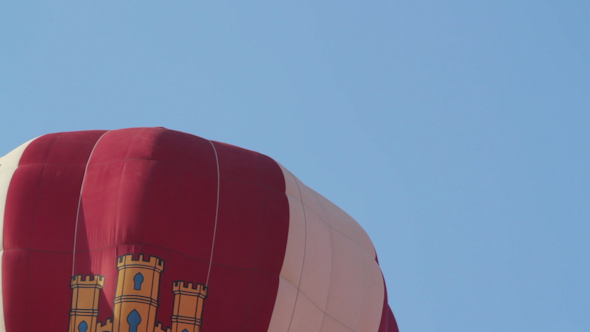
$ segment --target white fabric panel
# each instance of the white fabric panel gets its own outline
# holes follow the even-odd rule
[[[300,200],[300,195],[295,177],[280,164],[283,173],[286,185],[286,192],[289,204],[289,212],[290,216],[288,237],[283,265],[280,273],[279,286],[271,320],[269,324],[268,332],[285,332],[289,330],[299,293],[298,289],[300,283],[301,273],[303,266],[305,250],[306,232],[305,218],[303,206]]]
[[[7,154],[6,156],[0,157],[0,332],[5,332],[5,326],[3,302],[2,283],[2,261],[4,248],[3,243],[3,230],[4,216],[8,191],[9,186],[14,173],[18,167],[21,156],[26,148],[34,139],[23,144]]]
[[[344,235],[348,237],[356,243],[372,254],[373,257],[376,257],[375,249],[369,237],[363,228],[351,217],[344,211],[324,197],[311,189],[315,195],[325,214],[327,222],[333,229],[337,230]]]
[[[361,317],[360,315],[358,331],[378,331],[382,315],[385,291],[382,272],[377,262],[373,259],[368,259],[369,257],[373,257],[365,253],[364,255],[368,256],[363,261],[365,265],[364,268],[365,275],[363,280],[365,281]],[[381,301],[370,301],[367,299],[377,299]]]
[[[384,283],[380,268],[375,260],[375,250],[369,237],[359,224],[347,214],[328,200],[303,184],[281,165],[285,179],[290,212],[290,221],[286,252],[280,277],[279,288],[268,332],[377,332],[380,324],[384,300]]]
[[[288,331],[295,307],[295,304],[297,300],[298,290],[293,284],[281,277],[279,278],[279,286],[271,319],[268,331]]]
[[[305,260],[303,267],[303,271],[299,290],[308,297],[310,301],[320,308],[323,312],[326,310],[331,283],[332,267],[332,248],[330,238],[330,229],[326,223],[310,209],[306,207],[307,235],[306,239]]]
[[[333,250],[332,263],[333,275],[331,279],[330,290],[330,301],[328,305],[327,312],[333,318],[356,331],[360,317],[364,292],[364,278],[362,248],[343,235],[336,231],[332,230],[332,246]]]

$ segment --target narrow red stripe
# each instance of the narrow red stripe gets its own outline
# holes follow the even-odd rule
[[[386,285],[384,285],[385,293],[384,301],[383,310],[380,326],[378,332],[399,332],[396,320],[391,309],[388,304],[388,300],[387,291]]]

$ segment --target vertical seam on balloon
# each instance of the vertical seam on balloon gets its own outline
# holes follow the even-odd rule
[[[299,180],[291,174],[293,177],[297,186],[303,211],[305,230],[304,245],[303,260],[298,283],[297,287],[297,291],[294,305],[293,310],[287,331],[290,331],[293,320],[294,314],[297,307],[298,297],[299,297],[300,289],[303,273],[305,267],[305,263],[307,247],[307,220],[305,208],[305,205],[303,201],[303,196],[299,184]]]
[[[333,264],[333,246],[332,227],[328,224],[327,219],[328,218],[326,212],[323,207],[315,192],[312,190],[312,195],[318,204],[323,215],[325,219],[323,222],[328,228],[330,239],[330,274],[329,281],[328,294],[326,300],[326,307],[322,310],[323,314],[322,321],[320,325],[320,331],[326,316],[328,315],[327,313],[328,303],[329,305],[330,292],[332,285],[331,281]]]
[[[257,177],[257,181],[256,185],[257,191],[259,197],[258,202],[256,230],[256,247],[254,252],[254,256],[253,269],[257,266],[259,255],[258,246],[260,242],[261,217],[262,201],[262,191],[260,183],[261,182],[260,175],[260,171],[259,158],[256,154]],[[253,295],[254,289],[254,274],[258,271],[251,269],[250,285],[247,298],[245,316],[244,323],[241,330],[242,332],[246,328],[246,324],[249,322],[248,318],[252,307],[250,304],[255,295]]]
[[[362,314],[363,313],[362,309],[364,306],[365,301],[366,297],[366,291],[362,291],[362,299],[360,305],[361,310],[355,327],[355,331],[358,331]],[[366,286],[367,279],[366,272],[365,264],[366,264],[364,260],[362,261],[362,265],[363,279],[362,277],[363,284],[363,288],[367,287]]]
[[[87,172],[90,161],[96,147],[100,141],[109,131],[105,131],[99,138],[94,145],[91,151],[85,166],[82,182],[81,184],[79,197],[76,216],[73,250],[72,273],[72,277],[74,276],[75,268],[76,251],[77,239],[79,219],[79,215],[81,204],[83,190]]]
[[[248,315],[250,312],[251,307],[250,303],[253,297],[252,294],[254,286],[254,270],[250,270],[250,286],[248,290],[248,295],[245,297],[249,300],[246,301],[246,308],[244,318],[244,322],[240,331],[244,331],[248,322]],[[256,267],[256,263],[258,260],[258,243],[260,243],[260,209],[261,203],[259,198],[258,202],[258,206],[256,222],[256,247],[254,250],[254,262],[251,267]],[[256,188],[260,199],[260,169],[258,163],[258,156],[256,156],[256,164],[257,178],[258,182]]]
[[[43,177],[43,173],[45,172],[48,158],[54,146],[57,139],[62,134],[58,134],[54,139],[51,146],[48,151],[47,158],[43,166],[43,170],[41,173],[41,179],[37,188],[37,194],[36,198],[33,218],[31,226],[31,237],[29,255],[27,273],[27,285],[30,281],[32,253],[33,243],[33,232],[35,220],[37,206]],[[27,287],[27,292],[26,299],[27,309],[26,330],[29,331],[29,316],[30,312],[29,307],[29,299],[30,287]]]
[[[216,164],[217,168],[217,197],[214,227],[212,244],[211,248],[211,252],[209,266],[205,285],[207,288],[210,276],[212,266],[214,250],[215,245],[216,233],[218,221],[219,206],[220,198],[220,171],[218,155],[214,143],[210,140],[208,140],[212,147],[215,155]]]
[[[210,140],[208,140],[213,147],[216,158],[217,171],[218,179],[217,198],[216,209],[216,214],[214,226],[214,229],[212,245],[211,254],[210,258],[208,271],[206,280],[205,287],[208,287],[209,274],[211,269],[213,253],[215,238],[216,234],[217,218],[217,211],[219,203],[219,170],[217,154],[216,150],[213,144]],[[193,312],[194,317],[197,317],[198,305],[196,305],[194,309],[194,314]],[[196,325],[192,327],[192,332],[195,332],[196,326]],[[181,182],[181,187],[182,185],[182,180]]]

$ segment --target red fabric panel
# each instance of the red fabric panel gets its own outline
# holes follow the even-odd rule
[[[3,255],[2,267],[3,299],[5,323],[7,331],[28,331],[30,295],[29,284],[29,267],[31,259],[31,250],[13,250],[11,251],[5,251]]]
[[[378,332],[399,332],[398,326],[394,316],[388,304],[387,295],[387,290],[384,284],[385,295],[384,300],[383,311],[380,326]]]
[[[134,128],[107,132],[95,146],[103,131],[49,134],[32,142],[26,150],[9,188],[5,218],[4,234],[6,251],[3,263],[3,287],[7,330],[13,332],[38,330],[63,331],[68,328],[71,293],[70,284],[73,242],[78,200],[85,167],[88,162],[77,232],[75,274],[100,274],[106,278],[100,297],[99,321],[112,317],[117,276],[116,257],[128,254],[156,256],[166,261],[161,278],[157,320],[170,327],[173,302],[172,283],[178,280],[195,283],[206,283],[214,231],[218,181],[215,153],[210,142],[198,137],[161,128]],[[213,261],[203,319],[203,331],[266,331],[273,309],[287,238],[289,213],[282,170],[271,158],[226,144],[215,143],[219,159],[221,178],[220,203]],[[94,146],[94,151],[89,163],[88,158]]]
[[[32,142],[24,152],[9,188],[4,219],[4,248],[2,272],[4,311],[7,331],[47,330],[48,325],[67,328],[67,319],[60,318],[54,309],[59,308],[68,308],[72,299],[67,296],[71,274],[72,252],[77,205],[86,161],[95,143],[102,134],[102,130],[86,132],[53,134],[41,137]],[[56,293],[57,289],[64,293]]]

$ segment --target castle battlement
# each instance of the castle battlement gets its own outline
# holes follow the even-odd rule
[[[153,270],[160,272],[164,271],[164,261],[158,257],[152,256],[146,261],[143,254],[139,255],[138,259],[134,259],[134,254],[127,254],[129,255],[120,256],[117,261],[117,268],[120,270],[128,268],[141,268]]]
[[[112,318],[109,318],[105,320],[104,324],[100,322],[97,323],[97,326],[101,328],[109,326],[109,325],[112,326]]]
[[[200,297],[204,299],[206,298],[208,293],[208,289],[205,285],[201,284],[196,284],[193,289],[193,283],[186,283],[186,285],[184,281],[175,281],[173,284],[173,293],[176,294],[191,295]]]
[[[102,288],[104,284],[104,277],[99,275],[90,276],[90,275],[85,276],[81,275],[77,275],[71,278],[71,287],[73,288],[77,287],[86,288]]]
[[[108,332],[112,331],[113,322],[111,318],[110,318],[106,320],[104,324],[100,322],[97,322],[97,331],[100,332]]]
[[[165,329],[162,322],[158,322],[158,323],[155,327],[154,331],[157,332],[170,332],[171,330],[172,329],[168,328]]]

